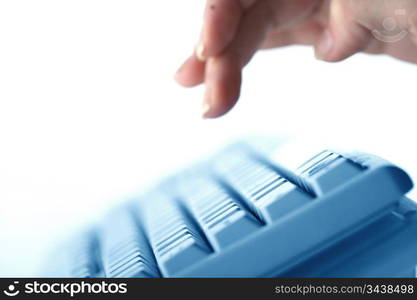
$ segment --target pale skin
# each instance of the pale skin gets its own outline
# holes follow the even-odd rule
[[[202,31],[198,42],[192,54],[178,70],[175,77],[178,83],[186,87],[191,87],[204,84],[206,88],[203,106],[203,118],[216,118],[228,112],[236,103],[239,98],[242,81],[242,70],[250,61],[256,52],[261,49],[281,47],[291,45],[308,45],[314,47],[317,58],[327,62],[336,62],[341,61],[359,52],[389,55],[404,61],[417,63],[417,0],[207,0]]]

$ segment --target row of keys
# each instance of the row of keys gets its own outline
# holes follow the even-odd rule
[[[100,241],[102,258],[104,271],[107,277],[140,277],[144,278],[149,277],[160,277],[157,265],[147,241],[143,233],[138,225],[135,221],[133,215],[124,209],[109,216],[103,223],[102,230],[100,233]]]
[[[142,214],[143,220],[149,239],[162,273],[165,276],[172,276],[202,259],[206,258],[208,254],[212,253],[212,249],[207,242],[200,229],[186,213],[176,200],[165,196],[165,195],[156,194],[147,199],[146,205],[144,205]]]
[[[212,180],[202,175],[196,174],[192,176],[186,176],[181,180],[180,185],[181,197],[185,204],[195,216],[197,220],[205,232],[214,249],[219,251],[250,234],[260,227],[261,223],[221,186]]]

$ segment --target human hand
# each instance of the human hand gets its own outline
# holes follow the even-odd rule
[[[230,110],[239,98],[242,78],[242,69],[259,49],[272,48],[296,44],[314,46],[317,58],[330,62],[341,61],[358,52],[364,52],[376,54],[387,54],[403,60],[417,63],[417,0],[207,0],[201,37],[193,54],[176,73],[176,80],[185,87],[191,87],[204,83],[206,87],[206,91],[203,108],[203,117],[210,118],[221,116]]]

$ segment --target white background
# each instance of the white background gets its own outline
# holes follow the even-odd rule
[[[172,80],[175,70],[194,47],[201,22],[203,1],[187,0],[138,1],[46,0],[31,1],[5,0],[0,2],[0,276],[35,276],[39,264],[47,258],[46,252],[71,232],[91,221],[149,181],[209,150],[226,140],[250,132],[274,132],[291,137],[307,136],[330,141],[333,146],[343,145],[377,154],[404,167],[417,179],[416,136],[416,66],[388,58],[359,55],[343,63],[331,64],[316,61],[310,48],[294,47],[260,53],[245,71],[243,96],[235,110],[224,118],[213,121],[200,120],[200,111],[203,89],[186,90],[179,87]]]

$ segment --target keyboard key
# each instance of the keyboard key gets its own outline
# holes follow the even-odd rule
[[[164,276],[172,276],[187,267],[189,267],[207,257],[212,251],[211,247],[207,242],[205,237],[201,235],[201,229],[197,227],[175,200],[161,195],[154,196],[150,196],[144,206],[143,214],[144,222],[152,247],[161,270]]]
[[[247,152],[241,151],[238,153],[232,153],[231,157],[226,157],[214,162],[214,171],[221,180],[227,186],[240,195],[254,213],[262,220],[267,223],[271,223],[312,200],[313,196],[308,193],[285,178],[266,164],[253,157]]]
[[[290,214],[292,212],[313,200],[313,197],[289,181],[285,181],[285,182],[268,195],[264,197],[258,204],[258,209],[261,215],[264,216],[265,223],[272,223],[272,222]]]
[[[99,265],[97,261],[97,242],[93,233],[88,233],[77,238],[76,247],[71,250],[70,253],[71,260],[70,265],[70,269],[69,273],[71,277],[78,278],[88,278],[97,277],[99,274]]]
[[[277,170],[284,169],[288,171],[293,182],[302,187],[304,187],[314,195],[322,195],[361,174],[365,170],[363,166],[348,159],[337,153],[328,150],[322,151],[323,147],[318,145],[312,141],[306,142],[301,142],[289,143],[278,148],[271,154],[269,160],[262,156],[261,160],[263,160]]]
[[[126,211],[121,210],[116,213],[108,217],[104,224],[101,232],[100,241],[102,248],[103,264],[105,273],[107,277],[140,277],[144,278],[149,277],[159,277],[158,269],[151,250],[145,237],[134,220],[133,215]]]
[[[186,176],[181,180],[180,187],[182,199],[201,225],[216,252],[227,247],[237,241],[247,236],[251,233],[260,228],[261,223],[250,213],[235,199],[227,193],[225,189],[212,180],[202,176],[195,175],[191,176]]]
[[[360,174],[363,170],[361,166],[333,152],[326,150],[313,157],[301,166],[296,172],[296,173],[305,178],[307,178],[316,186],[316,190],[320,190],[323,194],[337,187],[356,176]]]

